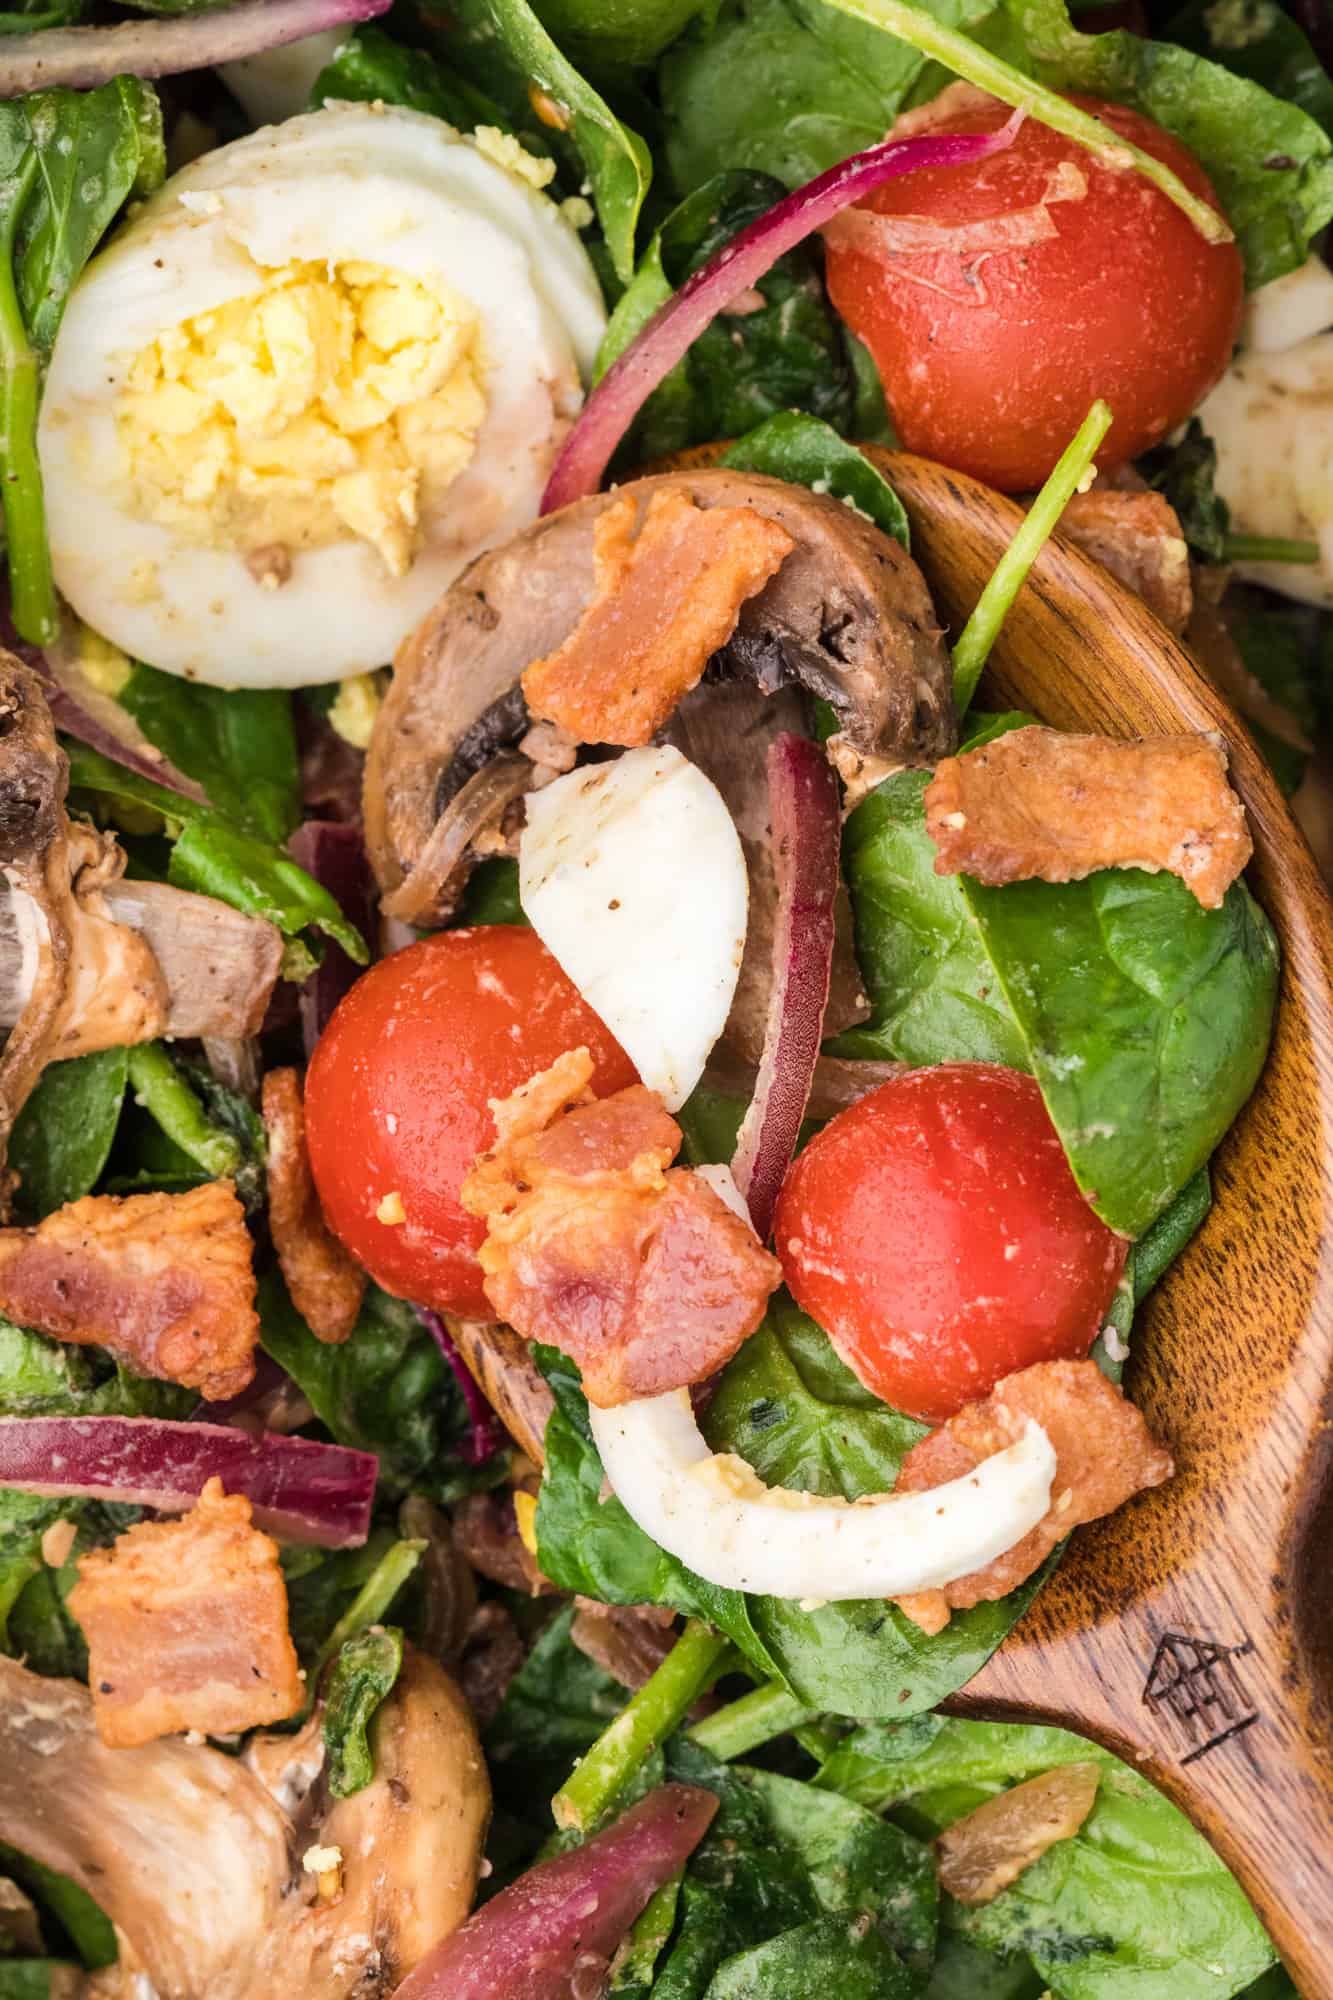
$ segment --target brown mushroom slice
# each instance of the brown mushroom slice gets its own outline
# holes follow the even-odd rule
[[[108,1750],[95,1735],[88,1690],[78,1683],[41,1678],[0,1657],[0,1838],[78,1882],[102,1907],[124,1941],[123,1959],[143,1972],[158,2000],[245,2000],[280,1991],[286,2000],[379,2000],[391,1994],[414,1964],[463,1922],[473,1899],[490,1802],[484,1759],[464,1700],[442,1669],[408,1648],[399,1681],[371,1726],[376,1773],[367,1788],[324,1811],[318,1720],[296,1737],[258,1737],[244,1762],[178,1737],[128,1750]],[[323,1901],[301,1860],[311,1846],[339,1849],[337,1894]]]
[[[367,762],[364,805],[368,849],[382,892],[391,897],[420,861],[437,822],[474,774],[520,742],[529,724],[519,682],[529,663],[559,650],[594,596],[594,524],[609,505],[633,494],[642,515],[658,492],[679,491],[700,507],[744,506],[783,526],[795,545],[774,578],[742,607],[733,635],[716,660],[721,668],[756,681],[766,694],[795,683],[832,704],[841,724],[834,746],[864,770],[933,762],[953,747],[956,731],[948,659],[923,578],[905,551],[840,501],[771,479],[716,467],[665,472],[589,498],[536,523],[510,543],[476,561],[400,650],[390,692],[378,716]],[[442,882],[432,910],[421,909],[417,920],[445,920],[466,876],[466,856]]]

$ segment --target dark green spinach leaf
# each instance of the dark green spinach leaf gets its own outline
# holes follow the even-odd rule
[[[910,529],[906,511],[890,484],[855,445],[849,444],[819,418],[785,409],[760,424],[726,451],[720,464],[766,475],[838,497],[906,548],[910,549]]]
[[[484,1744],[497,1796],[511,1812],[530,1818],[536,1809],[545,1833],[551,1826],[546,1804],[579,1760],[627,1703],[627,1691],[574,1645],[569,1635],[576,1609],[571,1605],[562,1610],[546,1626],[508,1688],[499,1710],[485,1732]]]
[[[729,1959],[716,1973],[707,1990],[706,2000],[789,2000],[825,2000],[832,1991],[842,2000],[909,2000],[916,1989],[913,1980],[869,1917],[824,1916]]]
[[[66,1944],[86,1969],[95,1970],[115,1963],[118,1955],[114,1928],[93,1900],[72,1880],[58,1874],[18,1850],[0,1843],[0,1869],[19,1883],[39,1909],[45,1921],[53,1917],[61,1935],[54,1941],[64,1948]]]
[[[1270,0],[1193,0],[1165,25],[1164,39],[1193,51],[1260,86],[1283,103],[1299,107],[1333,138],[1333,82],[1309,41],[1288,12]]]
[[[328,100],[393,103],[432,115],[465,132],[483,124],[510,130],[502,107],[464,78],[453,73],[427,51],[408,48],[374,26],[364,26],[345,39],[315,81],[310,94],[311,108],[319,108]],[[541,146],[534,133],[525,127],[524,143],[530,151]]]
[[[1230,523],[1229,509],[1215,488],[1217,448],[1197,418],[1191,418],[1182,437],[1176,442],[1163,444],[1146,453],[1138,462],[1138,469],[1151,488],[1161,493],[1178,515],[1183,535],[1197,557],[1206,562],[1219,563],[1225,559],[1225,543]]]
[[[301,817],[299,771],[290,693],[280,689],[241,689],[230,691],[184,680],[137,662],[117,697],[148,738],[180,770],[199,784],[213,805],[243,831],[279,845],[292,833]]]
[[[346,1798],[365,1788],[374,1776],[374,1759],[368,1733],[376,1712],[395,1686],[403,1659],[403,1634],[395,1628],[376,1626],[349,1639],[339,1651],[324,1689],[323,1736],[327,1758],[327,1783],[333,1798]]]
[[[9,1145],[9,1162],[21,1178],[15,1202],[24,1220],[33,1221],[92,1191],[105,1167],[119,1123],[127,1079],[127,1050],[115,1048],[48,1065],[15,1122]]]

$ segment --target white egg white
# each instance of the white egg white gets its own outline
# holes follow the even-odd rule
[[[85,621],[132,655],[172,672],[225,686],[295,686],[337,679],[384,664],[468,561],[533,520],[558,444],[575,412],[605,324],[602,297],[588,255],[553,203],[432,117],[396,107],[339,104],[262,131],[205,156],[168,182],[90,265],[70,299],[48,372],[39,436],[57,586]],[[290,579],[278,590],[262,588],[237,550],[202,547],[130,511],[115,406],[135,357],[171,326],[256,291],[256,264],[273,269],[311,261],[375,263],[464,294],[480,315],[488,405],[473,457],[448,491],[443,521],[404,577],[392,578],[375,549],[355,539],[296,554]]]
[[[748,879],[741,842],[724,800],[707,776],[672,747],[649,747],[628,751],[615,761],[579,768],[529,796],[519,859],[521,905],[539,936],[636,1065],[642,1079],[674,1111],[693,1090],[730,1011],[744,948],[748,911]]]
[[[592,1433],[612,1490],[638,1525],[664,1548],[714,1585],[786,1598],[837,1601],[895,1596],[938,1587],[983,1566],[1015,1545],[1048,1511],[1056,1455],[1044,1429],[1029,1420],[1020,1439],[947,1484],[912,1493],[875,1495],[853,1502],[763,1484],[740,1459],[711,1452],[696,1423],[688,1391],[681,1390],[608,1409],[589,1407]]]

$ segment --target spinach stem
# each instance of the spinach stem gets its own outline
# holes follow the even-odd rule
[[[991,648],[1036,557],[1058,523],[1061,513],[1093,463],[1094,455],[1112,422],[1112,413],[1105,401],[1096,401],[1049,476],[987,582],[953,650],[955,704],[961,717],[969,706]]]
[[[655,1746],[674,1731],[694,1703],[723,1671],[731,1642],[699,1620],[690,1620],[663,1663],[586,1753],[552,1801],[552,1811],[558,1828],[586,1833],[620,1792]]]
[[[346,1611],[326,1637],[317,1655],[308,1685],[312,1692],[323,1668],[341,1649],[346,1642],[381,1622],[396,1596],[416,1568],[427,1546],[425,1539],[404,1539],[396,1542],[387,1550]]]
[[[200,1101],[160,1041],[132,1047],[128,1059],[128,1077],[137,1104],[149,1113],[167,1136],[214,1179],[234,1174],[242,1164],[242,1150],[236,1139],[210,1122]]]
[[[803,1705],[777,1683],[770,1683],[755,1689],[694,1725],[687,1733],[690,1739],[718,1759],[725,1762],[743,1756],[775,1737],[804,1725],[815,1717],[819,1711]]]
[[[1321,558],[1319,543],[1303,540],[1228,533],[1223,537],[1221,560],[1225,563],[1246,561],[1303,564],[1317,564]]]
[[[39,362],[28,335],[18,297],[14,263],[18,223],[38,168],[36,149],[30,146],[15,182],[0,193],[0,505],[6,530],[12,621],[21,638],[41,647],[57,637],[59,618],[48,544],[42,481],[36,442],[40,387]]]
[[[1183,211],[1208,243],[1231,241],[1234,235],[1224,217],[1154,156],[1116,135],[1061,95],[1031,78],[908,0],[824,0],[824,4],[850,17],[885,30],[1003,102],[1027,112],[1039,122],[1082,145],[1104,164],[1118,169],[1132,165]],[[1087,40],[1070,30],[1071,41]]]

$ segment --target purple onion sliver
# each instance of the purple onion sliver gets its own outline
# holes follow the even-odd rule
[[[833,959],[841,825],[838,783],[821,749],[808,739],[785,732],[770,745],[767,763],[771,826],[778,895],[774,927],[772,977],[763,1046],[754,1095],[739,1133],[731,1170],[762,1242],[769,1236],[780,1189],[792,1157],[811,1092],[820,1048]]]
[[[36,90],[57,87],[90,90],[122,74],[150,80],[255,56],[327,29],[369,21],[387,12],[393,0],[243,0],[219,11],[106,26],[56,28],[6,36],[0,72],[0,98],[15,98]]]
[[[375,1455],[320,1441],[262,1432],[258,1436],[228,1425],[126,1417],[34,1417],[0,1419],[0,1485],[53,1497],[90,1498],[176,1512],[192,1507],[209,1478],[219,1477],[227,1494],[242,1494],[253,1503],[255,1523],[285,1540],[332,1548],[361,1546],[367,1538],[378,1466]]]
[[[375,886],[360,828],[351,824],[311,820],[299,827],[287,845],[294,861],[333,896],[347,918],[373,947],[377,926]],[[305,1052],[308,1059],[338,1004],[363,970],[331,939],[325,945],[323,962],[300,988],[300,1014]]]
[[[718,1800],[710,1790],[674,1783],[659,1787],[582,1846],[537,1864],[498,1894],[448,1939],[427,1955],[396,1991],[395,2000],[570,2000],[580,1973],[610,1961],[653,1894],[684,1866],[716,1814]]]
[[[486,1463],[509,1444],[508,1435],[471,1373],[442,1320],[436,1313],[426,1307],[414,1306],[413,1310],[433,1339],[455,1376],[467,1407],[471,1428],[468,1437],[459,1448],[459,1456],[469,1465],[477,1466]]]
[[[778,259],[821,227],[834,215],[888,180],[913,171],[971,163],[1010,145],[1023,115],[1019,113],[995,134],[931,136],[885,141],[837,165],[790,194],[728,242],[660,308],[594,389],[558,456],[542,500],[543,515],[595,492],[615,451],[641,407],[717,315],[767,273]]]

